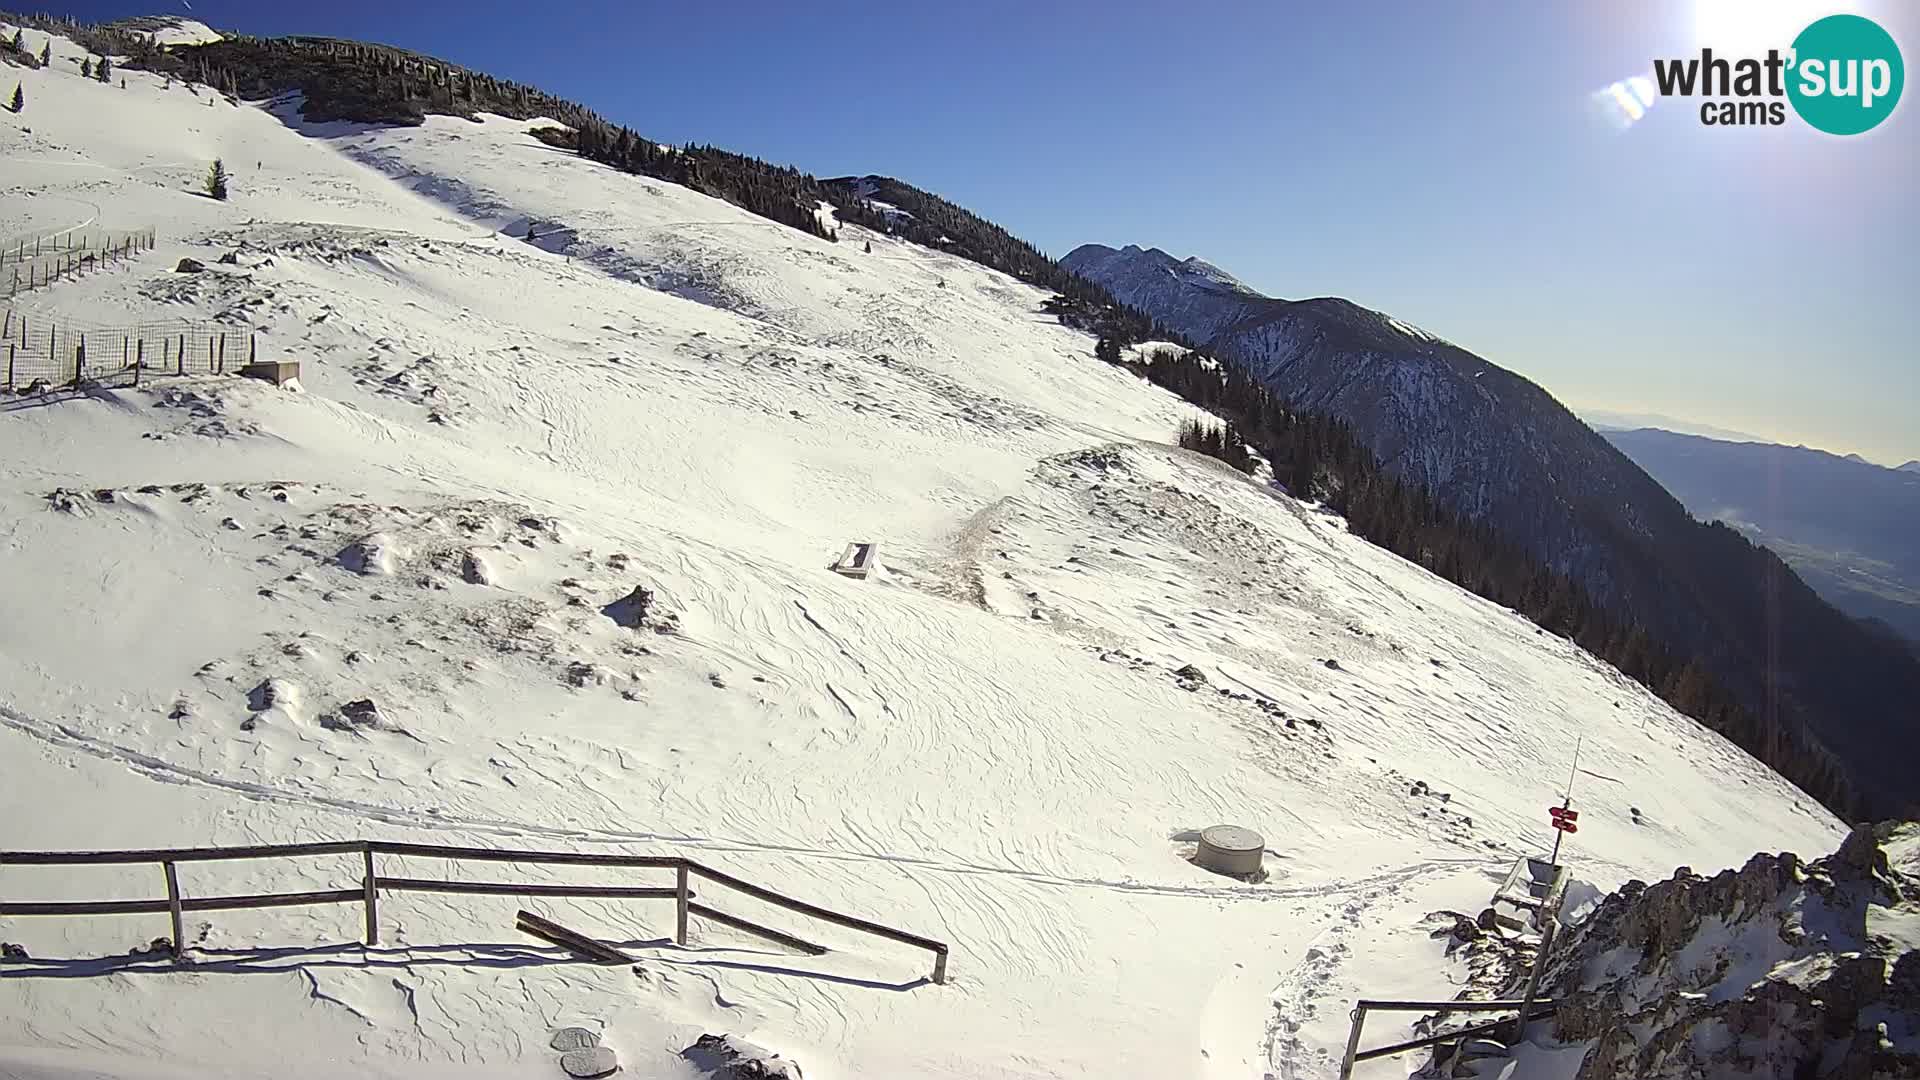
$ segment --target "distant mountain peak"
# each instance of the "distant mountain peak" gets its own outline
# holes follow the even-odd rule
[[[1259,293],[1220,267],[1196,256],[1180,259],[1157,247],[1145,248],[1132,244],[1116,249],[1098,244],[1083,244],[1060,261],[1066,268],[1083,277],[1098,280],[1117,275],[1148,275],[1171,279],[1180,286],[1196,287],[1213,293],[1226,292],[1265,299]]]
[[[1898,471],[1903,471],[1920,473],[1920,459],[1917,459],[1909,461],[1898,467]]]
[[[1783,649],[1778,673],[1755,662],[1756,627],[1763,624],[1750,583],[1776,558],[1731,530],[1702,524],[1630,458],[1531,381],[1388,314],[1334,296],[1294,301],[1263,296],[1196,260],[1180,261],[1157,249],[1082,246],[1060,261],[1062,268],[1105,287],[1115,298],[1257,379],[1295,408],[1340,419],[1388,470],[1574,581],[1604,608],[1640,628],[1673,655],[1697,659],[1758,712],[1773,679],[1792,679],[1800,701],[1769,723],[1796,748],[1778,760],[1790,771],[1828,751],[1837,754],[1868,804],[1901,799],[1912,783],[1878,747],[1905,734],[1897,707],[1884,707],[1868,721],[1851,702],[1908,700],[1920,695],[1920,669],[1893,639],[1870,633],[1797,582],[1783,594],[1778,622],[1795,626],[1796,645]],[[1881,471],[1831,458],[1834,468],[1863,473]]]

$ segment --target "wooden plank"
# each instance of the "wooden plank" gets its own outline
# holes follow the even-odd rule
[[[1455,1039],[1491,1034],[1513,1023],[1508,1019],[1500,1019],[1451,1030],[1447,1032],[1380,1047],[1357,1053],[1353,1059],[1356,1063],[1396,1054]],[[1545,1019],[1554,1015],[1555,1009],[1541,1009],[1537,1005],[1529,1020]]]
[[[194,898],[182,898],[179,904],[182,911],[207,911],[362,902],[363,890],[356,889],[295,893]],[[78,902],[24,902],[0,903],[0,916],[135,914],[170,913],[172,905],[165,899],[151,900]]]
[[[353,903],[361,902],[363,896],[361,888],[317,891],[296,893],[182,899],[182,910],[187,911],[233,910],[271,907]]]
[[[674,856],[634,856],[611,854],[455,847],[434,845],[372,841],[375,853],[435,857],[469,860],[605,866],[618,866],[660,868],[675,868],[685,860]]]
[[[825,947],[717,910],[702,904],[688,903],[688,909],[691,913],[811,955],[822,955],[828,951]]]
[[[676,868],[676,943],[682,946],[686,946],[688,935],[689,905],[691,894],[689,886],[689,871],[684,863]]]
[[[1357,1060],[1357,1052],[1367,1011],[1365,1004],[1360,1002],[1351,1014],[1349,1039],[1343,1057],[1339,1076],[1340,1080],[1351,1080],[1352,1071]]]
[[[941,942],[865,920],[839,913],[788,897],[709,868],[690,859],[687,866],[694,873],[765,902],[841,926],[923,948],[938,953],[947,952],[947,946]]]
[[[384,890],[519,896],[588,897],[643,899],[676,899],[678,895],[676,888],[660,887],[616,887],[588,885],[476,882],[386,877],[378,877],[375,886]]]
[[[184,945],[182,900],[178,884],[175,863],[169,862],[162,863],[168,895],[172,931],[171,952],[176,959],[180,958]]]
[[[373,856],[373,848],[369,842],[363,845],[364,874],[362,882],[366,945],[371,946],[378,944],[377,901],[377,878]]]
[[[517,914],[516,929],[540,938],[602,964],[632,964],[635,959],[622,951],[521,909]]]
[[[1551,949],[1558,923],[1556,913],[1548,913],[1541,935],[1541,941],[1526,986],[1520,1014],[1514,1021],[1514,1034],[1511,1042],[1516,1043],[1522,1041],[1529,1016],[1533,1009],[1536,994]]]
[[[1382,1001],[1362,1000],[1357,1003],[1358,1008],[1377,1011],[1437,1011],[1442,1012],[1512,1010],[1521,1008],[1525,1003],[1519,1000],[1497,1000],[1475,1001],[1461,1000],[1439,1001]],[[1550,1000],[1543,1000],[1532,1003],[1536,1008],[1556,1007],[1557,1002]]]
[[[0,902],[0,917],[55,915],[143,914],[169,912],[170,906],[166,899],[157,900],[74,902]]]
[[[64,865],[119,864],[224,860],[355,853],[362,851],[362,841],[257,846],[140,850],[113,850],[60,852],[0,851],[0,865]]]

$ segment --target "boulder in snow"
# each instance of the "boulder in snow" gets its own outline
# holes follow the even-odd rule
[[[605,606],[601,611],[620,626],[636,629],[643,627],[646,623],[654,598],[653,592],[643,586],[636,586],[628,595]]]
[[[803,1074],[797,1063],[765,1048],[730,1035],[708,1033],[699,1037],[696,1042],[681,1052],[681,1057],[712,1080],[802,1080]]]
[[[372,699],[360,699],[343,704],[336,712],[322,714],[317,720],[326,730],[353,731],[387,726],[384,716]]]
[[[463,555],[461,569],[462,579],[470,584],[489,586],[494,584],[497,578],[497,572],[486,553],[476,549],[469,549]]]
[[[359,574],[370,576],[390,576],[395,573],[399,559],[399,552],[392,538],[382,533],[373,533],[349,545],[338,554],[337,561],[342,567]]]
[[[205,265],[197,260],[189,257],[180,259],[175,268],[175,272],[182,273],[200,273],[206,269]]]

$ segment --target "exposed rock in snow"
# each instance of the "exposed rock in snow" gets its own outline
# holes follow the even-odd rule
[[[803,1075],[799,1064],[765,1048],[729,1034],[702,1034],[696,1042],[682,1051],[681,1056],[711,1080],[802,1080]]]
[[[337,557],[339,564],[346,569],[365,576],[392,576],[396,571],[400,557],[392,537],[383,533],[374,533],[357,540],[342,550]]]
[[[646,625],[654,599],[654,593],[643,586],[636,586],[628,595],[602,608],[603,613],[620,626],[637,629]]]
[[[469,549],[462,556],[461,573],[463,580],[470,584],[481,585],[493,585],[498,573],[492,565],[492,557],[489,553],[476,549]]]
[[[1891,1078],[1920,1076],[1920,902],[1920,875],[1890,866],[1882,841],[1914,842],[1914,827],[1859,826],[1832,856],[1804,864],[1791,853],[1754,855],[1742,868],[1703,878],[1683,868],[1673,878],[1649,886],[1635,881],[1605,899],[1591,917],[1568,933],[1549,968],[1546,984],[1562,1005],[1551,1027],[1556,1038],[1589,1046],[1575,1080],[1633,1076],[1656,1080],[1729,1076],[1806,1080],[1816,1077]]]

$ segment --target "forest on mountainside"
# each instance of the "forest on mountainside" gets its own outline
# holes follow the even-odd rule
[[[1320,499],[1345,516],[1356,533],[1574,640],[1760,759],[1844,817],[1853,818],[1867,806],[1832,753],[1794,721],[1801,708],[1788,686],[1764,712],[1747,708],[1701,656],[1675,654],[1646,627],[1614,617],[1568,577],[1552,571],[1488,526],[1456,516],[1425,489],[1390,476],[1348,426],[1332,417],[1296,410],[1241,367],[1191,351],[1192,344],[988,220],[934,195],[887,177],[817,179],[801,171],[707,146],[665,147],[568,100],[410,51],[381,45],[317,37],[260,38],[237,35],[205,45],[156,46],[142,34],[41,16],[9,18],[68,36],[96,53],[123,57],[125,68],[151,70],[238,100],[300,91],[305,119],[418,125],[430,114],[471,118],[481,111],[521,119],[547,117],[565,126],[537,130],[540,139],[616,168],[688,186],[813,235],[835,239],[816,210],[823,200],[837,205],[839,218],[980,263],[1059,294],[1042,305],[1063,322],[1101,336],[1097,351],[1111,361],[1122,345],[1157,339],[1187,346],[1138,369],[1143,376],[1229,421],[1230,429],[1187,434],[1196,447],[1244,468],[1248,446],[1273,463],[1277,481],[1302,497]],[[1734,534],[1737,545],[1703,530],[1697,563],[1711,563],[1725,579],[1690,585],[1737,625],[1768,626],[1769,597],[1794,589],[1813,595],[1774,554]],[[1839,638],[1813,624],[1786,627],[1788,646],[1815,660]],[[1846,708],[1872,708],[1874,688],[1864,686]],[[1767,581],[1771,594],[1738,585],[1744,581]],[[1653,573],[1659,570],[1654,553],[1641,553]]]
[[[1298,497],[1317,500],[1343,516],[1354,533],[1476,594],[1523,614],[1545,631],[1567,637],[1658,695],[1679,711],[1729,739],[1849,821],[1863,812],[1862,800],[1835,755],[1799,729],[1751,709],[1696,656],[1675,655],[1638,624],[1623,621],[1597,603],[1575,580],[1550,570],[1485,524],[1461,518],[1421,488],[1391,475],[1346,423],[1331,417],[1298,412],[1246,370],[1193,350],[1160,349],[1133,367],[1137,374],[1225,420],[1221,425],[1188,424],[1176,434],[1181,446],[1214,456],[1244,472],[1252,471],[1254,452],[1271,464],[1276,482]]]

